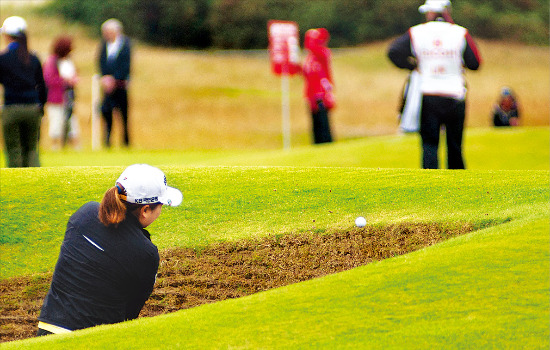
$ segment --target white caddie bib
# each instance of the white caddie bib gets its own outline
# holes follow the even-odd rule
[[[418,67],[421,77],[421,90],[424,95],[446,96],[458,99],[464,99],[466,94],[466,89],[463,74],[463,54],[466,47],[466,29],[460,26],[445,22],[433,21],[412,27],[410,31],[412,51],[418,62]]]

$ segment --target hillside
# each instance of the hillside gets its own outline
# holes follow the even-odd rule
[[[211,349],[230,347],[284,349],[322,348],[483,348],[487,346],[536,349],[548,347],[549,276],[548,171],[434,171],[390,169],[289,167],[169,167],[163,167],[171,184],[183,190],[186,199],[181,207],[163,211],[163,217],[150,228],[154,242],[163,250],[164,265],[151,306],[155,310],[198,297],[194,290],[176,286],[193,286],[189,272],[197,273],[194,287],[206,288],[207,299],[213,301],[225,279],[215,277],[227,260],[229,266],[244,273],[243,281],[262,277],[260,267],[275,263],[282,274],[300,281],[307,269],[295,269],[307,255],[323,269],[340,264],[336,258],[355,260],[356,254],[369,251],[369,242],[379,241],[390,258],[338,273],[242,297],[201,306],[161,316],[84,330],[72,334],[1,344],[4,349],[75,348],[98,349],[108,347],[140,349],[182,348]],[[119,173],[123,167],[61,167],[63,168],[2,169],[2,272],[27,271],[47,271],[53,268],[67,216],[83,202],[96,199]],[[7,284],[2,282],[2,316],[22,303],[23,310],[34,295],[34,308],[48,284],[42,275],[30,275],[18,297],[8,294]],[[200,276],[190,252],[206,249],[210,242],[226,242],[211,249],[227,253],[213,256],[206,250],[200,265],[218,267]],[[400,257],[405,245],[422,243],[414,233],[414,226],[437,228],[421,235],[434,245]],[[450,237],[461,222],[478,229],[435,245],[438,233]],[[286,247],[292,265],[282,265],[282,254],[275,252],[273,257],[262,253],[268,245]],[[353,219],[362,214],[370,225],[362,231],[353,227]],[[180,256],[165,247],[195,247]],[[340,246],[329,243],[332,234],[348,239]],[[236,286],[234,297],[247,290],[245,283]],[[227,285],[240,275],[226,273]],[[309,237],[322,244],[308,244]],[[395,237],[391,243],[379,239]],[[260,238],[257,247],[250,242]],[[314,259],[314,250],[322,250]]]
[[[281,124],[281,80],[271,74],[266,51],[198,51],[152,47],[136,42],[131,92],[131,117],[130,128],[134,148],[142,149],[277,149],[282,147]],[[336,141],[397,132],[397,106],[406,73],[392,66],[385,55],[389,42],[385,41],[348,49],[334,50],[334,70],[337,106],[331,117]],[[489,127],[491,108],[502,86],[507,85],[517,91],[522,110],[522,124],[526,126],[548,126],[550,80],[540,78],[550,76],[548,48],[480,40],[479,44],[484,61],[481,71],[466,74],[470,89],[467,127]],[[85,148],[90,148],[91,80],[96,71],[95,55],[98,43],[98,37],[90,37],[85,29],[78,25],[31,14],[27,10],[15,9],[2,4],[2,16],[17,13],[28,16],[31,48],[44,58],[48,55],[52,41],[58,34],[69,33],[75,37],[74,57],[82,79],[77,91],[77,111],[82,128],[82,140]],[[311,143],[310,126],[311,122],[302,97],[303,82],[300,76],[291,79],[291,146],[307,145]],[[115,145],[119,145],[120,129],[118,119],[115,123]],[[48,118],[44,119],[42,135],[47,135]],[[48,137],[43,137],[41,143],[46,150],[49,146]]]

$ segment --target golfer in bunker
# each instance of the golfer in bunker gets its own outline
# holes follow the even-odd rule
[[[151,241],[150,234],[145,228],[159,217],[163,205],[178,206],[182,201],[182,193],[177,189],[167,186],[165,174],[159,169],[145,164],[135,164],[126,168],[112,187],[106,191],[101,203],[93,202],[86,203],[71,216],[68,223],[50,288],[45,298],[40,314],[37,335],[65,333],[98,325],[116,323],[137,318],[146,301],[152,293],[159,264],[159,254],[157,248]]]

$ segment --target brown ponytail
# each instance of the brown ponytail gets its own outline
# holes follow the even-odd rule
[[[26,33],[21,33],[18,37],[14,37],[18,45],[17,51],[18,57],[24,64],[28,66],[30,63],[30,56],[28,48],[27,37]]]
[[[118,189],[115,185],[105,192],[99,207],[99,219],[101,223],[108,227],[112,225],[116,226],[125,219],[126,215],[127,208],[120,198],[118,194]]]
[[[140,204],[128,203],[120,198],[119,193],[125,196],[127,195],[126,191],[120,183],[117,183],[117,185],[110,188],[104,195],[99,207],[99,212],[98,214],[100,222],[104,224],[106,227],[111,226],[116,226],[120,223],[125,220],[127,213],[129,213],[138,217],[140,209],[145,206],[149,206],[153,210],[162,203],[144,204],[146,205]]]

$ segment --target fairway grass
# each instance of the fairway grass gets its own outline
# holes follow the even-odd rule
[[[241,298],[203,306],[167,315],[80,331],[73,334],[4,344],[5,349],[20,348],[36,349],[47,347],[52,349],[75,348],[159,349],[174,348],[197,349],[355,349],[359,348],[378,349],[475,349],[500,348],[543,349],[549,347],[549,257],[548,220],[546,215],[534,215],[469,234],[414,253],[375,263],[349,271]]]
[[[535,349],[548,348],[549,294],[549,171],[522,170],[518,171],[452,171],[438,170],[296,167],[193,167],[163,166],[170,184],[182,189],[185,199],[181,207],[167,208],[150,229],[154,241],[161,249],[171,246],[199,247],[216,241],[294,232],[323,232],[329,228],[352,228],[354,218],[362,214],[372,226],[403,222],[471,222],[480,226],[487,223],[496,225],[407,255],[372,264],[342,273],[241,298],[198,307],[163,316],[80,331],[67,336],[56,336],[1,344],[5,348],[100,348],[154,349],[177,348],[202,349],[237,348],[249,349],[266,348],[296,349],[311,348],[457,348],[514,348]],[[84,202],[98,199],[124,167],[62,167],[58,168],[2,169],[2,196],[2,278],[53,269],[68,215]]]
[[[266,54],[201,52],[150,47],[137,43],[132,92],[132,123],[133,149],[120,149],[115,139],[113,150],[90,151],[90,82],[96,69],[93,56],[98,42],[78,26],[1,5],[3,15],[22,14],[30,21],[30,47],[45,58],[56,35],[70,31],[76,38],[74,57],[82,77],[77,108],[83,130],[84,151],[50,152],[45,121],[40,153],[43,168],[0,169],[0,279],[53,271],[69,216],[87,201],[98,201],[127,165],[143,162],[158,166],[167,174],[168,184],[183,190],[184,202],[179,208],[167,208],[149,230],[158,249],[181,246],[199,249],[215,242],[294,233],[325,233],[332,229],[349,230],[357,216],[365,216],[369,225],[381,226],[399,223],[468,223],[485,228],[415,252],[324,277],[248,296],[193,308],[166,315],[88,329],[69,334],[2,343],[1,349],[430,349],[548,349],[550,345],[550,160],[548,57],[548,48],[479,41],[485,63],[481,71],[469,75],[469,107],[464,145],[467,171],[420,170],[419,135],[395,135],[397,97],[406,75],[392,66],[384,55],[389,42],[335,51],[334,62],[338,107],[332,115],[337,143],[311,147],[309,121],[302,98],[300,79],[291,80],[292,150],[281,150],[279,79],[271,75]],[[523,127],[507,129],[488,128],[490,109],[502,84],[517,90],[524,110]],[[440,164],[445,164],[443,143]]]
[[[341,141],[330,144],[301,146],[286,150],[281,149],[277,150],[163,150],[119,149],[83,152],[68,150],[57,152],[42,150],[40,157],[43,166],[48,167],[71,166],[125,166],[137,163],[146,163],[158,166],[169,165],[192,166],[286,166],[345,167],[390,168],[406,168],[419,169],[421,164],[421,152],[420,139],[417,134],[379,136]],[[550,130],[546,127],[521,127],[519,128],[472,128],[465,131],[464,154],[467,168],[475,170],[550,170]],[[446,147],[443,134],[440,149],[440,167],[446,167]],[[0,167],[5,167],[5,157],[2,151],[0,155]]]

